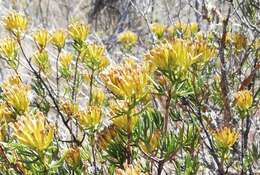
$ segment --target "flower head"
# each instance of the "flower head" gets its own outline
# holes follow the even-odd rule
[[[136,34],[130,31],[126,31],[121,33],[120,33],[117,39],[118,41],[119,42],[129,47],[130,47],[136,43],[138,38]]]
[[[239,133],[234,130],[231,129],[227,127],[224,128],[215,132],[213,135],[216,142],[219,146],[219,147],[224,148],[228,148],[230,149],[235,143],[239,137]]]
[[[182,36],[184,38],[189,38],[196,34],[197,33],[199,28],[197,23],[187,23],[181,22],[177,22],[173,25],[169,26],[167,30],[169,34],[173,36],[177,35],[178,36]]]
[[[246,48],[247,44],[247,40],[246,36],[243,36],[245,35],[239,33],[235,33],[233,36],[233,38],[235,49],[240,50]]]
[[[0,127],[0,142],[4,142],[5,141],[5,137],[7,133],[5,128],[4,127]]]
[[[159,23],[155,23],[151,24],[151,31],[155,34],[158,39],[161,39],[163,37],[165,30],[165,26]]]
[[[79,110],[79,108],[78,104],[75,104],[69,100],[65,100],[61,102],[61,110],[69,117],[76,115]]]
[[[52,141],[54,134],[54,128],[55,127],[50,124],[48,124],[43,113],[39,112],[35,113],[37,114],[26,114],[26,116],[21,116],[21,117],[18,121],[13,124],[11,124],[12,129],[13,127],[15,137],[23,144],[24,144],[40,152],[48,148]]]
[[[33,34],[33,38],[34,40],[37,44],[40,50],[43,50],[46,46],[50,38],[48,31],[45,29],[41,29],[37,31]]]
[[[130,164],[124,163],[124,169],[116,168],[115,171],[115,175],[149,175],[146,173],[142,173],[139,167],[138,166],[134,166]]]
[[[2,57],[6,58],[10,66],[14,68],[17,68],[18,64],[17,53],[17,44],[15,40],[11,38],[7,38],[1,42],[0,47],[0,53]]]
[[[196,62],[199,63],[204,63],[208,62],[211,58],[215,56],[216,50],[213,48],[209,46],[208,45],[204,40],[199,40],[201,41],[195,41],[191,46],[194,51],[194,55],[199,55],[196,58]]]
[[[10,12],[8,15],[3,18],[4,27],[9,31],[13,33],[19,40],[20,38],[21,33],[25,32],[27,28],[28,23],[26,17],[16,12]]]
[[[196,57],[195,53],[190,49],[189,48],[189,43],[183,40],[177,40],[172,43],[162,43],[154,47],[149,53],[145,55],[145,59],[152,62],[153,63],[159,68],[163,70],[173,70],[181,72],[185,72],[194,62]]]
[[[92,104],[96,105],[97,106],[102,106],[104,104],[105,100],[105,94],[103,90],[98,88],[94,88],[92,91]]]
[[[199,63],[199,64],[207,62],[214,54],[214,49],[213,49],[208,46],[203,42],[192,42],[185,40],[177,39],[172,42],[168,42],[162,43],[157,45],[148,52],[145,56],[145,60],[149,61],[156,65],[158,69],[169,71],[173,71],[178,74],[183,75],[189,69],[191,65],[195,63]]]
[[[17,56],[17,44],[15,40],[11,38],[7,38],[1,42],[0,47],[0,51],[1,55],[2,55],[7,58],[11,60],[15,59]]]
[[[85,42],[86,37],[88,36],[89,32],[90,31],[89,26],[86,25],[86,24],[78,22],[73,22],[75,23],[70,24],[68,28],[69,33],[71,37],[75,42],[82,43],[84,40]]]
[[[251,92],[248,90],[240,90],[242,91],[238,91],[235,95],[235,105],[241,109],[249,109],[252,105],[253,101],[253,97]]]
[[[16,112],[24,114],[26,111],[28,111],[30,102],[28,96],[29,90],[28,86],[24,85],[21,81],[16,75],[15,77],[11,77],[5,81],[2,85],[4,99],[9,106],[13,108]]]
[[[2,87],[4,90],[5,91],[6,91],[13,86],[23,86],[23,84],[19,76],[15,75],[16,76],[11,76],[3,82]]]
[[[75,118],[79,121],[80,125],[85,129],[88,129],[93,128],[100,123],[102,114],[101,108],[96,106],[90,106],[84,111],[80,111],[76,114]]]
[[[64,30],[60,29],[61,30],[57,30],[52,33],[51,38],[51,44],[52,44],[58,48],[59,50],[63,48],[65,46],[66,34]]]
[[[107,88],[113,92],[116,95],[121,98],[131,100],[133,97],[137,100],[141,99],[148,94],[148,86],[149,82],[148,73],[147,69],[143,67],[135,62],[131,60],[126,60],[123,64],[117,67],[113,67],[112,69],[105,73],[101,74],[101,78],[105,83]]]
[[[113,124],[112,126],[111,124],[111,126],[104,128],[99,134],[98,132],[97,141],[97,145],[103,150],[105,150],[111,141],[116,137],[117,133],[116,129]]]
[[[35,53],[33,57],[34,59],[35,64],[39,67],[39,69],[45,73],[47,73],[50,69],[51,66],[50,65],[48,53],[46,50],[44,50],[40,52],[39,51]]]
[[[7,102],[1,101],[0,104],[0,123],[3,122],[9,122],[12,118],[13,115],[8,106],[6,103]]]
[[[69,148],[65,154],[65,160],[68,165],[73,168],[75,168],[79,166],[81,162],[81,156],[80,149],[77,147],[74,148],[74,147],[70,148]]]
[[[104,68],[109,64],[109,60],[108,59],[105,55],[105,48],[102,46],[98,45],[94,43],[93,44],[89,44],[86,46],[82,48],[81,54],[80,56],[84,64],[85,64],[89,67],[95,70],[99,69],[103,69]]]
[[[73,59],[73,55],[70,53],[64,53],[64,52],[60,54],[59,58],[59,62],[61,66],[61,67],[66,68],[68,68],[70,64],[71,64]]]

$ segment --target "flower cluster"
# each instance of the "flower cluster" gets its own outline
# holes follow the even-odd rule
[[[75,117],[79,122],[82,127],[86,129],[90,129],[93,128],[100,123],[102,115],[102,112],[100,107],[94,106],[90,106],[84,111],[79,111],[76,115]]]
[[[220,147],[224,148],[228,148],[230,149],[235,143],[239,137],[238,131],[237,133],[236,131],[231,129],[232,128],[224,127],[223,129],[216,131],[213,135],[216,142]]]
[[[108,89],[110,90],[116,95],[124,99],[132,100],[130,99],[134,98],[135,100],[139,100],[146,96],[148,92],[149,78],[149,74],[148,70],[134,62],[129,60],[126,60],[122,65],[112,68],[106,72],[101,74],[101,78],[105,83]]]
[[[20,14],[16,12],[10,12],[8,15],[3,18],[4,27],[9,31],[12,33],[19,39],[21,38],[21,34],[27,30],[28,22],[26,17],[21,14]]]
[[[2,86],[4,99],[8,105],[9,106],[14,110],[15,110],[15,112],[23,114],[23,113],[27,112],[29,108],[30,102],[28,95],[29,94],[29,90],[28,86],[23,84],[18,76],[12,76],[14,77],[10,77],[4,82],[3,82]]]
[[[73,22],[75,23],[70,24],[68,30],[69,30],[69,34],[74,41],[80,43],[81,43],[85,40],[89,33],[89,26],[86,25],[86,24],[78,22]]]
[[[107,57],[105,55],[105,48],[102,46],[98,45],[94,43],[95,44],[89,44],[82,48],[80,57],[83,63],[88,67],[94,70],[102,69],[106,67],[109,63],[109,61]]]
[[[129,165],[126,163],[124,165],[124,169],[117,168],[115,171],[115,174],[118,175],[147,175],[146,173],[142,173],[138,167],[137,166]]]
[[[118,39],[117,40],[124,45],[125,45],[126,48],[130,48],[131,47],[136,43],[138,38],[136,34],[130,31],[127,31],[123,32],[118,35]]]
[[[22,143],[40,152],[48,148],[52,141],[54,134],[54,128],[55,127],[50,124],[48,124],[43,113],[39,112],[35,113],[37,114],[33,114],[29,113],[24,116],[21,116],[19,120],[11,125],[14,131],[14,136]]]
[[[240,90],[242,91],[238,91],[235,95],[235,104],[238,108],[243,109],[247,109],[251,107],[252,106],[253,100],[252,93],[250,91],[246,90]]]
[[[207,44],[202,42],[198,42],[192,43],[189,41],[178,39],[174,40],[176,41],[163,43],[157,45],[153,48],[145,55],[145,60],[150,61],[160,69],[162,70],[166,70],[183,72],[187,71],[192,64],[197,63],[204,63],[208,61],[214,54],[214,49],[210,48]]]

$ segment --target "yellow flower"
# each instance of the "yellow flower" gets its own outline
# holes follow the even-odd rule
[[[146,96],[148,92],[148,86],[149,82],[148,73],[148,67],[143,68],[142,65],[129,60],[127,60],[122,64],[116,67],[116,66],[112,68],[107,72],[100,75],[102,80],[103,80],[107,88],[113,92],[116,95],[121,98],[130,100],[134,98],[137,100],[139,100]]]
[[[10,87],[15,86],[22,86],[23,84],[19,76],[15,75],[16,76],[11,76],[3,82],[2,87],[3,89],[7,91]]]
[[[215,53],[215,49],[211,48],[205,43],[201,41],[199,42],[192,42],[185,40],[177,39],[170,43],[168,42],[162,43],[157,45],[148,52],[145,56],[145,60],[152,63],[162,70],[173,71],[179,75],[184,75],[191,65],[195,63],[202,64],[206,62],[212,57],[213,57]]]
[[[6,102],[11,106],[18,112],[24,113],[24,112],[28,111],[29,106],[30,102],[28,96],[27,97],[28,89],[29,88],[24,87],[22,88],[17,87],[10,89],[8,92],[4,93]]]
[[[13,114],[12,116],[12,113],[8,107],[8,106],[5,102],[1,101],[0,104],[0,123],[3,122],[9,122],[12,118]]]
[[[143,148],[141,149],[147,153],[151,153],[154,152],[157,148],[159,143],[161,134],[160,130],[157,130],[153,132],[150,137],[148,141],[148,143],[146,143],[142,141],[139,143],[141,148]]]
[[[110,120],[112,121],[115,126],[121,129],[127,130],[129,125],[128,116],[129,115],[131,121],[130,122],[130,130],[132,130],[134,128],[138,121],[137,111],[136,109],[132,109],[130,112],[126,111],[128,110],[127,102],[125,101],[120,101],[114,102],[116,101],[111,101],[109,105],[110,110],[109,113]],[[128,112],[129,114],[127,115]]]
[[[209,61],[210,59],[211,58],[215,56],[216,54],[216,50],[213,48],[209,47],[207,43],[205,41],[201,40],[202,41],[197,41],[193,42],[192,46],[190,47],[193,47],[194,51],[194,55],[198,55],[197,59],[196,57],[196,62],[199,63],[205,63]]]
[[[227,148],[225,149],[229,148],[230,149],[235,143],[239,137],[239,133],[229,128],[226,127],[222,129],[215,132],[213,135],[216,142],[221,148]]]
[[[89,67],[95,70],[99,69],[103,69],[104,68],[109,64],[109,60],[108,59],[105,55],[105,48],[102,46],[98,45],[94,43],[93,44],[89,44],[85,47],[82,48],[81,54],[80,56],[83,62],[84,63]]]
[[[74,116],[79,110],[79,108],[78,104],[75,104],[69,100],[65,100],[61,102],[61,111],[62,111],[66,114],[67,114],[68,117]]]
[[[99,133],[97,135],[97,145],[103,150],[105,150],[110,142],[115,139],[115,138],[117,134],[116,127],[115,129],[114,125],[112,125],[110,126],[103,129],[105,130],[103,130]]]
[[[11,60],[15,59],[17,56],[17,44],[15,40],[11,38],[6,38],[8,39],[3,40],[0,45],[0,51],[1,55],[2,55],[7,58]]]
[[[151,26],[151,31],[155,34],[158,39],[161,39],[163,37],[165,30],[165,26],[163,24],[157,23],[153,23]]]
[[[87,83],[89,83],[91,79],[91,75],[88,70],[84,70],[81,75],[82,75],[82,79]]]
[[[86,24],[78,22],[73,22],[75,23],[70,24],[68,28],[69,33],[71,37],[75,42],[79,42],[80,43],[84,41],[85,41],[86,37],[88,36],[89,32],[90,31],[89,26],[86,25]]]
[[[10,107],[11,106],[16,112],[23,113],[27,111],[28,111],[29,106],[30,102],[28,97],[29,89],[26,85],[22,84],[22,82],[15,77],[11,77],[2,84],[4,99]]]
[[[50,69],[51,66],[49,60],[48,52],[45,50],[44,50],[40,52],[36,52],[33,57],[34,59],[35,64],[39,67],[39,69],[45,73],[47,73]]]
[[[238,91],[235,95],[235,105],[241,109],[249,109],[252,105],[253,101],[253,97],[251,91],[247,90],[240,90],[242,91]]]
[[[5,137],[7,133],[6,134],[6,129],[2,127],[0,127],[0,142],[4,142],[5,141]]]
[[[37,44],[39,48],[39,50],[43,50],[46,46],[49,41],[49,35],[48,31],[44,29],[41,29],[37,31],[33,34],[33,38],[34,40]]]
[[[240,50],[246,48],[247,44],[247,40],[246,36],[243,36],[245,35],[239,33],[235,33],[233,36],[234,45],[237,50]]]
[[[15,137],[23,144],[24,144],[34,149],[39,152],[41,152],[46,149],[48,148],[52,141],[54,134],[54,126],[51,126],[53,125],[47,123],[45,116],[40,112],[35,113],[37,114],[28,114],[25,116],[21,116],[21,117],[18,121],[13,124],[11,124],[12,129],[13,127]]]
[[[61,53],[59,57],[59,61],[61,66],[65,68],[68,68],[70,64],[71,64],[73,59],[73,55],[70,53]]]
[[[102,89],[94,88],[92,91],[92,104],[96,105],[97,106],[102,106],[104,104],[105,100],[105,94],[103,90]]]
[[[119,34],[117,39],[118,41],[119,42],[123,44],[125,44],[125,45],[130,47],[136,43],[138,38],[136,34],[130,31],[127,31],[123,32]]]
[[[139,167],[137,166],[134,167],[134,166],[130,164],[130,165],[126,163],[124,163],[124,169],[116,168],[115,171],[115,175],[149,175],[146,173],[142,173]]]
[[[81,111],[76,114],[76,118],[79,122],[81,126],[85,129],[93,128],[100,123],[102,114],[101,108],[96,106],[89,106],[86,111]]]
[[[190,65],[194,63],[195,58],[196,58],[189,48],[189,43],[186,42],[182,40],[177,40],[172,43],[168,43],[168,42],[160,44],[154,47],[149,53],[145,55],[145,59],[152,62],[153,63],[159,68],[163,70],[175,70],[180,72],[182,71],[186,71],[189,67]]]
[[[81,157],[80,157],[81,155],[80,150],[77,146],[76,148],[69,148],[65,154],[65,160],[67,164],[71,167],[75,168],[80,165],[81,161]]]
[[[189,24],[181,22],[177,22],[176,24],[175,22],[175,31],[173,31],[178,33],[176,34],[182,34],[184,38],[188,38],[192,36],[193,35],[198,32],[198,24],[196,23],[191,23]]]
[[[28,23],[26,17],[16,12],[10,12],[8,15],[3,18],[4,27],[9,31],[13,33],[18,39],[20,39],[21,33],[25,32],[27,28]]]
[[[196,32],[195,38],[200,41],[203,41],[205,37],[203,32],[198,32],[197,34]]]
[[[51,39],[51,43],[55,46],[60,50],[65,47],[66,34],[64,30],[60,29],[61,30],[57,30],[52,33]]]

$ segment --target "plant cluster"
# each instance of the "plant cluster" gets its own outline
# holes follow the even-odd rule
[[[30,33],[28,19],[20,13],[11,12],[2,19],[4,28],[8,31],[8,37],[0,42],[0,55],[12,73],[1,83],[0,114],[0,173],[7,174],[104,174],[129,175],[162,174],[166,171],[177,174],[197,174],[210,171],[216,174],[251,172],[259,162],[260,155],[259,144],[249,141],[250,118],[254,116],[259,106],[259,90],[254,83],[257,77],[259,50],[259,39],[251,40],[241,33],[223,32],[223,36],[217,33],[200,31],[198,24],[178,22],[169,26],[158,23],[151,24],[154,41],[147,42],[148,48],[143,54],[135,55],[140,36],[130,31],[125,31],[119,34],[117,39],[122,51],[122,61],[116,64],[106,51],[106,47],[100,43],[91,41],[87,39],[91,32],[90,26],[79,21],[72,22],[67,29],[59,29],[52,31],[42,28]],[[225,63],[232,58],[240,68],[230,78],[225,72]],[[28,55],[24,48],[28,34],[32,37],[35,51],[34,55]],[[239,58],[248,50],[252,51],[243,62],[239,62]],[[26,69],[32,77],[28,80],[21,69]],[[56,50],[54,54],[49,50]],[[246,72],[241,76],[242,71]]]

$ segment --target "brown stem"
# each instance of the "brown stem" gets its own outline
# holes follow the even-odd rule
[[[157,174],[160,175],[161,175],[163,168],[164,165],[164,161],[162,160],[160,161],[159,161],[158,165]]]
[[[92,150],[93,162],[94,170],[94,174],[97,175],[97,170],[96,157],[95,146],[96,148],[95,139],[95,135],[94,133],[91,137],[93,138],[91,138],[92,146]]]
[[[226,67],[224,51],[225,53],[226,43],[227,28],[230,16],[231,11],[231,7],[229,7],[227,18],[224,20],[223,21],[223,29],[222,36],[220,39],[219,53],[219,57],[221,62],[221,80],[220,84],[222,96],[223,101],[224,105],[224,126],[229,126],[231,121],[231,113],[230,104],[230,100],[228,97],[228,91],[229,93],[228,85]]]
[[[162,130],[164,134],[167,132],[169,119],[169,113],[171,98],[171,90],[170,88],[167,92],[167,96],[165,110],[164,121],[163,128]]]

